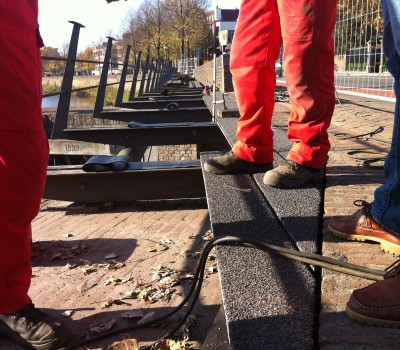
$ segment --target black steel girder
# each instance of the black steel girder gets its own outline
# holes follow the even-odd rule
[[[154,99],[161,100],[169,100],[174,101],[178,100],[197,99],[203,99],[203,95],[202,94],[196,95],[171,95],[163,96],[159,94],[154,94],[156,95],[149,96],[145,94],[145,95],[140,96],[136,97],[132,100],[130,101],[133,102],[150,101]]]
[[[202,107],[183,108],[175,109],[155,109],[141,110],[123,109],[103,110],[97,118],[129,122],[134,121],[142,123],[165,123],[172,122],[176,123],[181,122],[208,122],[212,120],[212,116],[207,106]]]
[[[178,103],[180,109],[181,108],[196,107],[200,107],[207,106],[202,98],[184,99],[177,100],[171,99],[166,99],[160,98],[155,101],[147,99],[139,101],[125,101],[120,103],[117,107],[136,109],[141,110],[146,109],[150,109],[167,108],[167,105],[173,102]]]
[[[80,166],[71,166],[61,167],[57,166],[48,168],[47,177],[43,198],[50,199],[87,203],[117,201],[149,200],[160,199],[195,198],[205,197],[204,183],[200,165],[198,161],[197,166],[179,168],[171,167],[148,169],[142,168],[142,170],[130,170],[107,172],[83,172]]]
[[[164,145],[195,144],[209,144],[218,143],[225,140],[220,128],[214,123],[197,123],[197,125],[183,126],[172,126],[137,128],[120,127],[92,128],[83,128],[65,129],[57,134],[57,138],[115,145],[119,145],[127,147],[141,146]]]

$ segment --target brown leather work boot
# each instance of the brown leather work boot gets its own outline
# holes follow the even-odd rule
[[[29,346],[39,350],[51,350],[60,348],[66,341],[68,339],[69,333],[68,329],[62,320],[44,313],[38,309],[31,303],[20,311],[9,314],[0,314],[0,335],[8,337],[12,339],[17,343],[23,346]]]
[[[262,164],[249,162],[241,159],[236,156],[232,151],[230,151],[224,155],[211,158],[205,161],[204,168],[207,172],[220,175],[227,174],[231,174],[243,172],[247,172],[251,173],[262,172],[272,169],[273,165],[272,163],[268,163]]]
[[[263,179],[264,184],[272,187],[281,188],[298,188],[303,186],[309,183],[319,183],[323,180],[324,174],[324,169],[316,169],[308,167],[298,164],[291,160],[287,160],[287,163],[279,166],[271,170],[266,172]]]
[[[400,328],[400,265],[396,265],[398,266],[389,272],[385,276],[384,280],[376,282],[371,285],[361,289],[355,290],[352,294],[350,299],[346,307],[346,313],[351,319],[364,324],[382,327],[387,327]]]
[[[387,252],[400,256],[400,235],[397,235],[387,230],[375,222],[370,212],[370,205],[367,201],[358,200],[353,203],[357,206],[361,206],[363,207],[351,216],[336,216],[332,217],[328,225],[328,228],[331,233],[341,238],[356,241],[370,241],[380,243],[381,249]]]

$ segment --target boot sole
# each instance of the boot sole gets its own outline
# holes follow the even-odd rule
[[[387,241],[376,237],[354,234],[348,234],[338,231],[334,229],[328,225],[328,230],[334,235],[341,238],[352,241],[358,241],[363,242],[370,241],[375,242],[380,244],[380,248],[384,251],[388,253],[393,254],[397,256],[400,256],[400,246],[396,244]]]
[[[219,169],[205,162],[204,166],[204,170],[205,170],[210,173],[218,175],[228,175],[244,173],[254,174],[255,173],[260,173],[272,170],[273,166],[272,165],[256,166],[247,167],[246,169],[235,169],[231,170],[223,169]]]
[[[374,326],[390,328],[400,328],[400,321],[388,320],[386,320],[374,318],[357,313],[352,310],[347,306],[345,311],[348,317],[360,323],[369,325]]]
[[[19,334],[11,330],[4,322],[0,322],[0,338],[2,337],[6,338],[11,339],[16,343],[27,349],[34,349],[34,347],[22,338],[21,338]]]
[[[0,320],[0,337],[4,336],[5,337],[11,339],[16,343],[27,349],[32,350],[43,350],[58,349],[67,342],[67,337],[56,339],[45,344],[40,344],[30,343],[21,337],[19,333],[15,332],[3,322]]]
[[[265,185],[276,188],[287,189],[291,189],[300,188],[304,186],[312,183],[317,186],[321,186],[323,182],[324,176],[324,174],[317,174],[313,177],[310,177],[309,179],[301,181],[292,180],[292,181],[285,179],[287,180],[281,180],[276,178],[270,179],[264,177],[263,182]]]

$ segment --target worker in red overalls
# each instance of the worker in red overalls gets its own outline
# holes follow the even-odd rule
[[[49,151],[47,138],[44,130],[41,109],[42,92],[41,87],[42,72],[41,67],[40,47],[43,46],[38,29],[38,0],[32,0],[0,0],[0,152],[0,309],[0,335],[8,336],[22,345],[30,345],[38,349],[55,349],[61,346],[67,338],[67,332],[61,321],[42,312],[33,305],[28,294],[31,278],[30,246],[31,222],[38,212],[45,183]]]
[[[0,180],[0,336],[6,336],[25,346],[29,345],[36,349],[45,350],[57,349],[65,343],[69,334],[61,320],[42,312],[33,305],[28,295],[31,279],[30,244],[31,230],[31,222],[38,212],[45,183],[49,152],[47,137],[44,131],[41,109],[42,92],[41,85],[42,73],[40,49],[43,45],[38,28],[38,0],[0,0]]]
[[[219,174],[227,174],[246,171],[251,172],[267,171],[264,177],[264,184],[280,188],[299,187],[307,183],[321,180],[330,147],[327,130],[330,124],[335,104],[334,79],[334,54],[333,31],[335,26],[337,0],[242,0],[239,17],[233,40],[231,54],[231,69],[240,117],[238,121],[237,141],[232,150],[224,156],[215,157],[206,161],[205,168],[208,172]],[[288,139],[294,143],[284,163],[273,170],[273,134],[271,123],[274,106],[274,93],[276,85],[275,63],[279,55],[282,42],[284,49],[284,68],[287,88],[292,104],[288,127]]]

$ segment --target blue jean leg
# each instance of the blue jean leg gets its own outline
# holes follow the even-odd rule
[[[374,196],[374,200],[371,205],[371,213],[375,220],[384,227],[391,231],[400,235],[400,78],[400,0],[382,0],[382,6],[384,18],[384,32],[383,45],[385,54],[387,57],[387,61],[386,65],[388,70],[394,77],[394,89],[396,97],[393,132],[391,148],[386,159],[384,169],[386,180],[384,184],[376,189]]]

